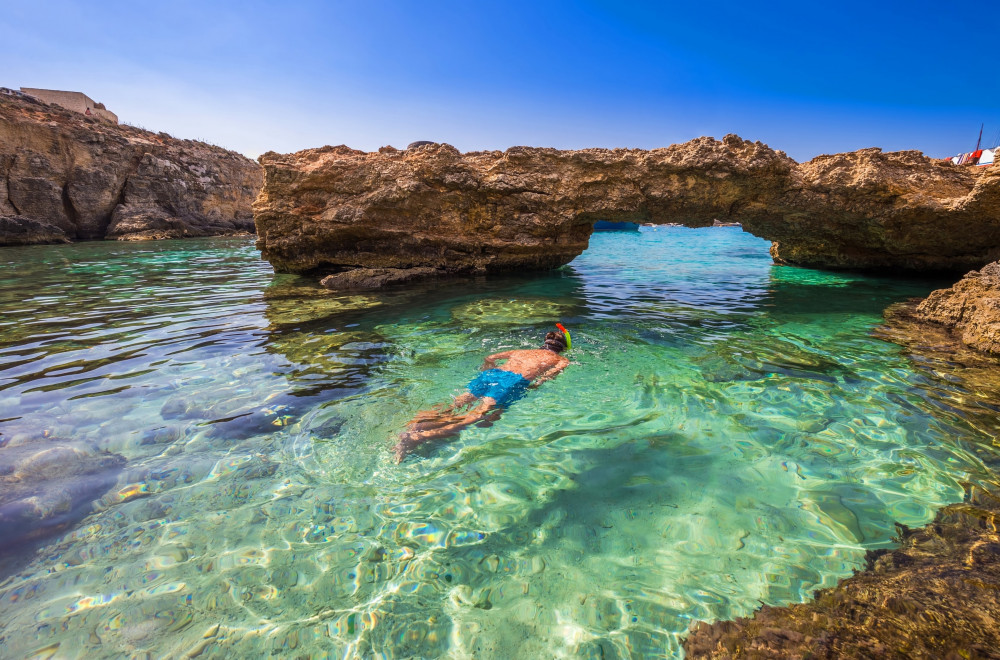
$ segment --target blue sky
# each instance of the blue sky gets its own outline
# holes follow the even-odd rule
[[[984,142],[1000,136],[1000,3],[860,2],[638,2],[594,0],[575,2],[438,2],[432,1],[276,2],[0,0],[0,34],[4,35],[0,85],[80,90],[105,104],[125,122],[187,138],[203,139],[251,155],[340,143],[367,150],[424,139],[449,142],[463,151],[525,145],[579,148],[593,146],[654,148],[704,135],[736,134],[782,149],[801,162],[819,154],[876,146],[891,150],[915,148],[937,157],[972,149],[981,123],[985,122]]]

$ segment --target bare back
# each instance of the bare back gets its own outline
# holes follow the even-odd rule
[[[517,350],[494,354],[486,358],[485,366],[519,374],[529,381],[533,380],[544,374],[549,374],[550,377],[567,366],[571,361],[548,349],[533,349],[531,350]],[[496,361],[507,360],[503,365],[496,366]]]

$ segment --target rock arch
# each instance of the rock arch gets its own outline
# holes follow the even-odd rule
[[[586,249],[594,220],[602,219],[707,226],[716,220],[741,222],[747,231],[772,241],[772,255],[779,261],[816,267],[910,270],[968,270],[1000,258],[1000,173],[944,164],[914,152],[883,153],[879,148],[817,158],[803,165],[763,144],[728,135],[721,141],[706,137],[660,149],[589,149],[574,151],[523,147],[463,154],[448,144],[427,145],[415,150],[368,153],[342,146],[313,149],[287,155],[270,152],[259,158],[266,171],[265,185],[254,207],[260,252],[281,273],[357,273],[333,282],[361,283],[372,270],[379,278],[378,284],[437,273],[480,273],[557,267],[570,261]]]

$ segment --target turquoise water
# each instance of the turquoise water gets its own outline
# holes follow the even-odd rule
[[[734,229],[661,228],[634,234],[596,234],[587,253],[559,271],[534,276],[445,281],[378,292],[344,294],[324,291],[307,279],[274,275],[247,240],[222,239],[10,248],[0,252],[0,455],[68,447],[83,461],[117,454],[125,460],[79,477],[64,459],[12,472],[21,484],[36,478],[48,497],[99,498],[93,511],[63,502],[59,524],[3,549],[0,613],[4,657],[164,657],[199,651],[202,657],[675,657],[691,622],[745,615],[761,605],[801,601],[862,565],[866,550],[891,546],[896,524],[921,525],[941,506],[962,499],[962,482],[985,479],[997,459],[974,405],[951,405],[965,395],[956,383],[913,368],[899,347],[869,335],[888,303],[926,293],[936,285],[773,266],[765,242]],[[493,422],[421,450],[397,466],[387,450],[415,412],[460,393],[488,352],[535,347],[557,319],[573,331],[572,365]]]

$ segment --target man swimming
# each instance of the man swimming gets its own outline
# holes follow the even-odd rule
[[[484,420],[495,421],[502,410],[524,395],[526,390],[554,377],[571,362],[559,354],[568,347],[568,334],[560,324],[561,333],[548,332],[542,349],[514,350],[493,354],[485,358],[479,375],[469,383],[467,392],[455,398],[450,405],[419,412],[407,425],[407,430],[400,434],[398,443],[393,447],[396,461],[400,463],[410,451],[427,441],[452,435],[470,425]],[[480,403],[464,414],[459,412],[479,399]],[[507,361],[500,366],[496,366],[499,361]]]

